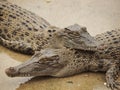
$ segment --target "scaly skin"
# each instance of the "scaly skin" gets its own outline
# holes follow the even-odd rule
[[[50,25],[47,21],[31,12],[16,5],[12,4],[8,2],[0,2],[0,43],[5,46],[11,49],[24,53],[28,54],[32,54],[35,52],[33,51],[39,50],[47,43],[47,39],[45,37],[44,32],[48,30],[50,30],[53,31],[54,29],[57,30],[57,28]],[[52,30],[50,29],[52,28]],[[54,32],[56,32],[55,30]]]
[[[117,30],[108,31],[104,33],[96,35],[94,38],[98,41],[96,42],[100,42],[102,47],[102,44],[104,46],[105,44],[106,48],[108,46],[119,46],[120,44],[120,29],[115,29]]]
[[[25,53],[31,54],[32,53],[33,55],[33,50],[38,48],[34,46],[34,44],[39,42],[40,45],[42,45],[42,39],[40,43],[39,40],[37,38],[41,39],[42,38],[44,39],[44,36],[41,35],[46,28],[50,26],[50,25],[47,21],[40,17],[39,17],[33,13],[31,13],[31,12],[21,8],[21,7],[18,6],[10,3],[8,2],[0,2],[0,43],[7,47],[20,52]],[[40,34],[41,36],[41,37],[37,37],[36,34]]]

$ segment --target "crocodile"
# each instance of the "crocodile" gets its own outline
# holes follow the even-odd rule
[[[46,20],[31,12],[7,1],[1,0],[0,3],[0,44],[1,44],[6,47],[19,52],[27,54],[32,54],[32,55],[36,52],[34,51],[39,51],[47,46],[50,47],[50,46],[54,46],[54,48],[58,47],[60,46],[56,43],[55,45],[55,41],[59,42],[54,35],[59,32],[64,33],[64,30],[68,28],[69,29],[78,29],[82,31],[86,31],[86,27],[80,26],[76,24],[63,29],[50,25]],[[94,46],[89,46],[91,42],[96,40],[101,43],[101,46],[103,46],[102,44],[108,45],[108,46],[113,44],[114,43],[116,44],[114,45],[119,45],[119,35],[120,31],[118,30],[113,30],[113,31],[105,33],[101,35],[97,35],[95,38],[95,40],[87,33],[88,38],[86,39],[90,40],[89,44],[85,43],[83,49],[85,49],[85,47],[90,48],[93,50],[94,50],[96,45],[94,42]],[[50,43],[49,44],[49,45],[46,44]],[[73,44],[68,44],[71,45]],[[85,33],[86,35],[86,32]],[[115,40],[116,39],[118,40]],[[66,43],[66,40],[65,41]]]
[[[58,42],[60,41],[56,39],[56,33],[61,32],[65,33],[64,32],[65,29],[63,29],[50,25],[46,20],[31,12],[18,6],[6,1],[2,1],[4,2],[0,2],[0,44],[1,44],[6,47],[19,52],[27,54],[33,54],[36,52],[34,51],[39,51],[47,46],[48,47],[53,46],[55,48],[60,48],[60,44],[59,46],[57,43]],[[75,27],[81,31],[86,31],[86,27],[80,26],[76,24],[68,27],[70,28],[74,26]],[[91,43],[83,45],[87,47],[86,49],[90,47],[91,49],[95,49],[95,45],[91,44],[94,46],[90,46],[90,44]],[[94,41],[93,38],[89,37],[88,38],[92,39],[89,41]],[[64,38],[62,41],[64,42]],[[90,36],[89,34],[88,36]],[[56,41],[56,44],[55,43]]]
[[[88,36],[90,37],[87,31],[85,30],[79,30],[79,28],[76,28],[76,25],[71,25],[73,26],[70,26],[65,29],[63,29],[64,33],[61,31],[55,34],[57,40],[59,41],[62,39],[66,40],[65,41],[62,46],[62,47],[59,48],[47,47],[39,51],[36,51],[34,55],[28,60],[21,64],[17,66],[8,68],[5,70],[6,74],[10,77],[14,77],[39,76],[47,76],[60,77],[64,77],[73,75],[88,71],[97,72],[106,72],[106,80],[107,86],[111,88],[111,90],[114,90],[115,88],[119,90],[120,89],[119,87],[120,83],[119,83],[116,81],[119,75],[120,63],[119,58],[120,60],[120,53],[119,38],[115,38],[117,37],[112,35],[113,36],[109,36],[109,33],[113,33],[117,31],[120,31],[119,29],[115,31],[115,30],[110,31],[105,33],[100,34],[95,37],[93,37],[97,39],[97,41],[91,43],[87,41],[94,40],[92,37],[92,39],[88,38]],[[113,38],[110,43],[105,41],[109,38],[107,38],[102,40],[101,38],[105,35],[104,39],[107,35],[111,38],[113,37]],[[98,47],[96,47],[91,49],[85,48],[84,45],[89,45],[87,44],[91,44],[90,46],[94,45]],[[95,44],[97,43],[95,42],[101,42],[99,43]],[[117,32],[115,35],[118,34]]]

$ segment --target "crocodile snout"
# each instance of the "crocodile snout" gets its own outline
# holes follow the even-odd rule
[[[14,77],[18,74],[16,70],[15,71],[14,67],[9,67],[11,68],[7,68],[5,71],[6,74],[10,77]]]

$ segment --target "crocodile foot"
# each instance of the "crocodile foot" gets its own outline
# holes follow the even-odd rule
[[[109,80],[109,82],[107,82],[107,87],[110,88],[112,89],[110,90],[114,90],[117,89],[115,90],[120,90],[120,82],[116,82],[112,80]]]
[[[107,71],[106,75],[107,87],[110,88],[112,89],[110,90],[120,90],[120,82],[118,82],[116,81],[118,77],[119,72],[119,68],[118,65],[112,65],[112,67]]]

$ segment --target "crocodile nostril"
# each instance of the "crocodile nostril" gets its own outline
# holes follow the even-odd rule
[[[12,67],[11,67],[9,69],[11,72],[15,72],[15,69]]]
[[[7,68],[5,71],[5,72],[8,76],[13,77],[13,76],[16,72],[17,71],[13,68],[15,67],[9,67],[11,68]]]

